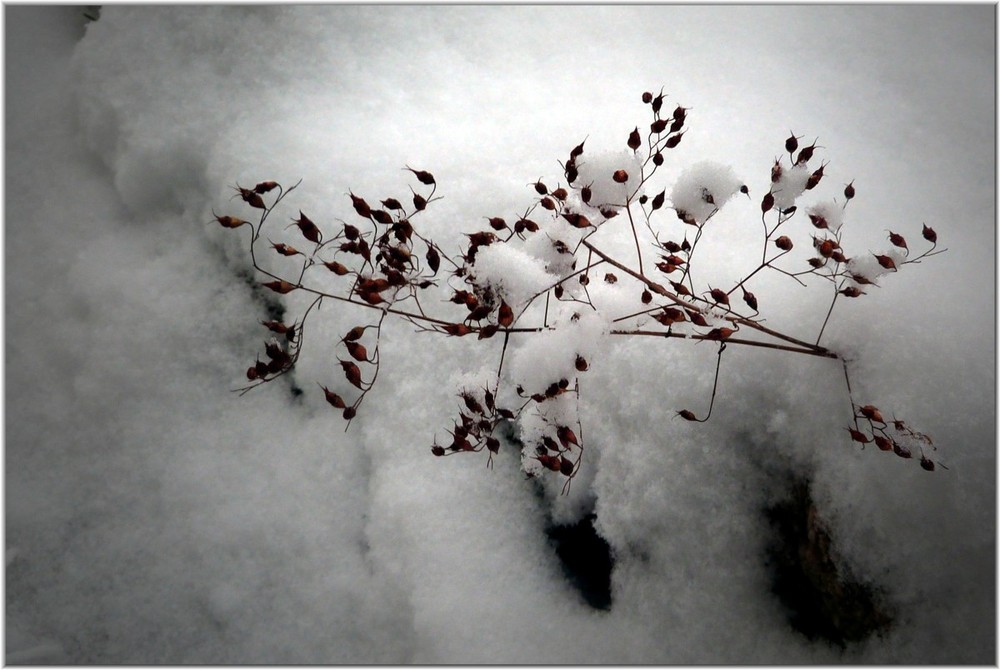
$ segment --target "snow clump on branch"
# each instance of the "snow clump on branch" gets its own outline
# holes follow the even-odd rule
[[[680,175],[671,192],[670,198],[674,208],[682,219],[689,217],[698,225],[702,225],[719,209],[738,192],[742,183],[735,175],[731,167],[709,161],[702,161],[688,168]],[[681,216],[683,212],[687,217]]]

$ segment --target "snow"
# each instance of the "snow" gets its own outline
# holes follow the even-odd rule
[[[107,7],[84,31],[76,7],[7,7],[6,242],[6,662],[86,664],[675,664],[992,663],[995,659],[995,492],[994,183],[986,178],[993,161],[992,10],[987,7]],[[558,474],[525,479],[520,445],[506,436],[490,470],[482,453],[434,459],[429,449],[458,416],[458,393],[492,380],[504,338],[440,337],[387,317],[380,339],[380,377],[348,432],[315,384],[345,389],[336,342],[353,326],[374,323],[380,312],[327,302],[314,314],[296,375],[240,397],[232,392],[268,337],[265,305],[247,282],[246,230],[222,230],[211,212],[249,216],[230,188],[267,179],[301,184],[267,230],[275,241],[296,242],[296,230],[282,231],[300,209],[328,231],[355,217],[348,196],[409,198],[407,164],[433,171],[442,197],[412,224],[454,254],[487,216],[513,217],[536,201],[528,182],[564,179],[558,163],[589,132],[579,171],[599,202],[618,202],[639,183],[635,154],[614,150],[649,110],[638,101],[652,73],[666,78],[672,100],[689,107],[688,131],[645,192],[667,191],[675,206],[706,188],[726,206],[699,244],[696,284],[729,285],[757,267],[760,247],[747,246],[787,124],[821,138],[827,175],[815,190],[795,196],[801,210],[788,225],[799,249],[807,247],[808,208],[836,207],[842,183],[857,180],[843,242],[858,272],[879,273],[880,289],[837,303],[822,344],[850,356],[853,395],[933,436],[944,468],[927,474],[916,463],[847,441],[850,408],[839,362],[731,345],[725,349],[712,419],[705,424],[683,421],[676,411],[707,412],[719,347],[712,343],[612,335],[613,319],[638,309],[638,283],[606,265],[592,270],[588,304],[552,301],[547,332],[512,334],[505,357],[501,405],[515,407],[514,386],[536,391],[563,377],[579,388],[528,410],[514,435],[527,445],[554,425],[570,425],[584,444],[583,468],[565,497]],[[793,631],[772,589],[764,552],[771,535],[762,510],[781,497],[791,476],[807,477],[843,564],[883,588],[899,616],[890,634],[842,649]],[[583,233],[536,210],[539,234],[478,249],[475,269],[519,300],[571,270],[552,240],[574,247]],[[564,573],[544,529],[592,513],[615,558],[611,610],[592,611]],[[832,298],[827,283],[762,272],[752,280],[768,325],[813,340]],[[922,220],[935,228],[949,251],[888,277],[872,254],[904,258],[885,238],[890,227],[916,247]],[[627,223],[619,216],[593,236],[625,262],[635,262]],[[806,60],[787,41],[787,25],[799,25],[831,50]],[[296,292],[277,299],[290,320],[309,300]],[[940,118],[962,119],[961,129],[925,132],[921,124]],[[940,193],[962,193],[968,209],[958,218]],[[427,311],[455,310],[443,285]],[[791,170],[775,203],[805,182]],[[572,39],[552,39],[553,25],[572,29]],[[625,187],[609,178],[619,168],[630,173]],[[900,146],[899,136],[927,137],[921,144]],[[585,59],[580,44],[601,47]]]

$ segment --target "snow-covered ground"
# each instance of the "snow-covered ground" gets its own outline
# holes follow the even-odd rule
[[[325,663],[979,663],[995,663],[995,6],[108,7],[85,27],[81,7],[6,7],[5,308],[6,662],[120,664]],[[245,236],[212,223],[212,212],[247,216],[229,187],[268,179],[301,184],[278,215],[327,221],[353,216],[347,190],[375,199],[408,194],[405,163],[433,171],[443,197],[420,223],[423,232],[454,250],[490,216],[515,217],[533,201],[532,181],[561,179],[558,163],[586,136],[587,152],[619,152],[633,127],[649,122],[640,94],[664,86],[668,104],[689,106],[687,135],[669,156],[651,196],[703,161],[728,165],[754,197],[737,194],[707,226],[699,276],[735,284],[745,266],[735,249],[759,231],[759,201],[789,130],[820,143],[826,181],[799,204],[819,204],[853,179],[858,195],[846,211],[844,239],[860,251],[886,249],[889,229],[918,241],[921,223],[934,227],[948,253],[908,267],[859,300],[840,300],[822,341],[851,355],[854,392],[935,437],[937,470],[849,442],[850,409],[839,362],[730,346],[711,422],[696,425],[675,418],[676,409],[708,406],[716,349],[683,341],[621,338],[601,344],[580,384],[587,457],[569,496],[525,479],[515,446],[505,441],[491,471],[483,454],[435,460],[428,449],[455,416],[461,382],[497,364],[500,342],[416,335],[406,322],[386,321],[379,378],[348,433],[315,384],[341,380],[333,343],[367,314],[328,305],[314,319],[295,379],[303,396],[278,382],[240,398],[232,392],[262,346],[265,306],[246,282]],[[767,557],[775,535],[765,512],[787,495],[791,480],[808,481],[841,570],[874,587],[894,622],[884,634],[841,647],[793,629]],[[609,609],[592,608],[569,577],[546,530],[591,514],[614,559]],[[814,338],[830,302],[826,287],[803,289],[777,275],[754,287],[770,326]],[[551,360],[546,346],[512,338],[511,371],[528,376]],[[628,258],[633,242],[624,229],[606,244]],[[306,304],[292,293],[283,299],[292,317]]]

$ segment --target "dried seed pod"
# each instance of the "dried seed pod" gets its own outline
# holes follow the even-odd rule
[[[513,324],[514,318],[513,309],[504,301],[502,301],[498,312],[498,324],[504,328],[508,328]]]
[[[358,215],[364,218],[371,218],[371,209],[364,199],[354,195],[351,191],[349,195],[352,201],[353,206]]]
[[[791,240],[786,236],[781,236],[775,239],[775,245],[780,249],[784,251],[788,251],[793,248],[793,244]]]
[[[355,326],[344,336],[343,340],[346,342],[352,342],[356,341],[362,337],[365,331],[365,327],[361,326]]]
[[[536,232],[540,229],[537,223],[529,219],[524,218],[516,222],[522,225],[524,230],[528,232]]]
[[[280,322],[276,321],[261,321],[260,323],[273,332],[280,334],[285,334],[288,330],[288,326]]]
[[[320,385],[324,392],[327,400],[333,407],[340,409],[344,409],[346,405],[342,397],[328,389],[327,387]]]
[[[883,436],[875,435],[873,439],[876,445],[880,450],[885,451],[891,451],[893,448],[891,440]]]
[[[224,227],[234,229],[248,223],[248,221],[236,217],[226,216],[217,216],[216,214],[215,218],[218,223]]]
[[[563,211],[562,216],[572,227],[581,229],[590,227],[593,225],[586,216],[575,212]]]
[[[710,327],[710,325],[701,313],[693,310],[689,310],[685,309],[686,313],[693,324],[700,327]]]
[[[682,250],[682,246],[671,240],[667,240],[663,245],[664,248],[671,253],[677,253]]]
[[[717,303],[727,305],[731,304],[729,302],[728,294],[724,291],[717,288],[713,288],[710,292],[712,299]]]
[[[811,258],[807,261],[813,268],[817,269],[824,266],[826,262],[825,259],[819,258]]]
[[[665,147],[669,149],[676,148],[674,147],[678,146],[683,136],[687,131],[684,131],[680,133],[672,136],[667,139],[665,143]]]
[[[872,421],[885,424],[886,423],[877,407],[870,405],[859,407],[860,414],[866,418]]]
[[[272,243],[272,249],[273,247],[278,254],[285,256],[290,256],[299,255],[301,252],[290,246],[283,243]]]
[[[739,190],[742,193],[749,196],[749,191],[748,186],[744,184],[743,186],[742,184]]]
[[[850,274],[852,280],[859,284],[864,285],[878,285],[872,281],[861,275],[853,273]]]
[[[839,250],[834,250],[831,255],[831,259],[832,259],[838,263],[848,263],[850,259],[849,259]]]
[[[855,429],[849,427],[846,429],[850,432],[852,440],[863,444],[871,443],[871,439],[864,433]]]
[[[498,231],[506,229],[508,226],[503,218],[497,217],[490,217],[488,220],[490,225],[493,229]]]
[[[252,190],[238,187],[240,197],[253,208],[262,209],[266,209],[266,206],[259,193]]]
[[[253,190],[256,193],[261,194],[266,193],[280,186],[277,182],[268,180],[270,181],[264,181],[256,184]]]
[[[923,238],[932,243],[932,244],[936,244],[937,240],[936,232],[925,224],[923,224],[922,233]]]
[[[383,303],[385,301],[378,292],[370,291],[365,292],[359,292],[358,294],[363,300],[369,304],[373,305],[377,305]]]
[[[665,190],[655,196],[654,197],[651,203],[651,209],[654,211],[659,209],[663,206],[665,199]]]
[[[613,180],[617,183],[623,183],[627,182],[629,177],[626,171],[622,169],[619,169],[614,172],[612,176]]]
[[[658,113],[662,106],[664,95],[661,91],[652,101],[652,110],[654,113]]]
[[[664,159],[662,153],[658,151],[653,155],[653,161],[654,165],[659,166],[663,165]]]
[[[349,421],[355,417],[357,413],[356,407],[346,407],[343,411],[343,415],[344,419]]]
[[[246,372],[246,376],[248,380],[252,381],[257,379],[259,375],[256,367],[249,367]]]
[[[627,143],[628,147],[634,151],[636,151],[641,145],[641,138],[637,126],[630,134],[628,138]]]
[[[655,265],[660,271],[666,274],[669,274],[677,270],[677,266],[669,263],[670,262],[659,262]]]
[[[440,256],[434,246],[428,246],[426,254],[426,260],[433,274],[438,271],[440,264]]]
[[[643,290],[641,297],[641,302],[644,304],[649,304],[652,300],[652,294],[647,290]]]
[[[445,455],[445,450],[442,446],[434,444],[431,448],[431,452],[434,456],[439,457]]]
[[[908,248],[905,240],[902,236],[891,231],[889,231],[889,240],[894,246],[902,248],[908,250]]]
[[[902,458],[907,459],[912,458],[912,454],[909,448],[903,446],[893,441],[893,450],[896,455]]]
[[[765,213],[772,209],[774,205],[774,196],[772,192],[768,192],[762,199],[761,207],[762,213]]]
[[[577,446],[579,446],[579,443],[575,434],[568,426],[557,426],[557,437],[564,449],[568,449],[570,444]]]
[[[653,97],[652,93],[647,91],[643,93],[641,98],[643,103],[648,104],[652,102]]]
[[[659,119],[650,124],[650,129],[651,133],[658,134],[662,134],[667,128],[670,122],[668,119]]]
[[[770,177],[772,183],[776,183],[780,180],[783,170],[780,161],[777,159],[771,169],[771,173]]]
[[[814,188],[819,182],[822,178],[824,173],[824,168],[827,163],[824,162],[817,170],[813,172],[807,180],[805,188],[806,190],[810,190]]]
[[[691,292],[686,285],[681,282],[670,281],[671,285],[676,293],[683,296],[688,296],[692,295]]]
[[[561,299],[564,293],[564,288],[561,285],[554,287],[553,292],[556,299]]]
[[[564,201],[568,197],[568,193],[566,189],[561,187],[552,191],[551,195],[555,198],[560,201]]]
[[[590,186],[586,186],[581,189],[581,199],[585,204],[589,204],[592,196],[592,192]]]
[[[837,292],[839,293],[846,296],[846,297],[855,298],[866,293],[855,287],[847,287]]]
[[[743,299],[746,304],[754,311],[758,311],[758,303],[756,298],[754,294],[747,291],[744,287],[743,292]]]
[[[790,136],[785,142],[785,150],[790,154],[794,153],[798,147],[798,141],[796,141],[800,138],[793,135],[795,134],[790,132]]]
[[[835,244],[833,240],[827,239],[821,242],[818,248],[819,254],[824,258],[830,258],[835,248]]]
[[[473,330],[464,324],[448,324],[442,327],[443,329],[448,335],[460,337],[465,336]]]
[[[568,477],[572,476],[575,466],[575,464],[564,456],[561,456],[559,460],[560,467],[559,468],[560,473],[565,476]]]
[[[589,369],[589,365],[585,358],[578,354],[575,360],[575,366],[576,370],[580,372],[584,372]]]
[[[394,198],[388,198],[380,202],[386,209],[394,210],[395,211],[402,210],[403,208],[400,202]]]
[[[570,156],[570,160],[575,160],[578,156],[582,155],[586,139],[578,145],[571,151]]]
[[[828,223],[823,216],[810,213],[808,216],[811,222],[816,228],[821,229],[828,229]]]
[[[349,354],[356,360],[362,362],[368,362],[368,356],[366,348],[358,342],[352,341],[348,341],[344,342]]]
[[[648,196],[644,194],[639,197],[638,201],[640,205],[645,205],[645,204],[648,200]]]
[[[684,419],[688,421],[699,421],[695,415],[690,410],[684,409],[676,413]]]
[[[292,222],[298,226],[303,236],[309,241],[315,243],[320,243],[322,239],[322,235],[318,227],[300,210],[300,218]]]
[[[276,281],[266,282],[262,284],[262,285],[279,294],[286,294],[297,288],[297,286],[281,279]]]
[[[852,182],[845,186],[844,195],[847,200],[852,199],[855,195],[855,189],[853,186],[853,179]]]
[[[407,165],[404,169],[412,172],[420,183],[427,185],[434,185],[435,183],[434,177],[429,172],[420,170],[415,170]]]
[[[589,276],[586,274],[584,274],[579,277],[579,281],[581,285],[586,286],[589,284]]]
[[[713,328],[708,334],[704,335],[704,339],[709,340],[723,341],[729,338],[736,330],[726,327]]]
[[[886,269],[893,270],[897,270],[894,260],[890,257],[886,255],[873,254],[881,266]]]
[[[816,147],[815,140],[812,145],[803,148],[799,153],[798,157],[795,161],[795,164],[806,163],[811,159],[813,154]]]
[[[427,205],[427,200],[422,196],[414,192],[413,194],[412,201],[416,210],[421,211],[425,209]]]
[[[480,329],[477,337],[478,340],[488,339],[495,335],[498,331],[498,326],[492,324],[488,324]]]
[[[543,197],[540,202],[543,208],[551,211],[557,208],[555,201],[548,197]]]
[[[361,390],[364,390],[362,386],[362,379],[360,369],[354,362],[339,360],[349,384],[350,383]]]
[[[350,271],[347,267],[342,264],[338,262],[334,261],[335,262],[324,262],[323,264],[331,271],[340,276],[347,275]]]
[[[371,218],[378,223],[387,225],[392,223],[393,219],[391,215],[386,211],[381,209],[371,210]]]
[[[618,279],[616,275],[612,273],[605,273],[604,280],[607,284],[612,285],[617,283]]]
[[[686,118],[686,112],[689,108],[679,106],[672,112],[672,118],[676,121],[683,123]]]
[[[935,467],[934,462],[924,456],[921,456],[920,461],[920,466],[924,469],[928,471],[934,471]]]

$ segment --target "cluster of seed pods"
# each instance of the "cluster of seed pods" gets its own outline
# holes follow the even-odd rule
[[[685,408],[676,414],[689,421],[706,421],[714,403],[722,354],[728,341],[756,344],[731,338],[742,326],[784,338],[778,347],[838,359],[832,352],[760,326],[757,296],[748,289],[751,278],[766,267],[797,279],[809,273],[836,283],[836,296],[857,297],[866,293],[859,286],[875,285],[874,279],[857,270],[843,250],[840,219],[817,207],[807,210],[814,256],[803,271],[781,269],[774,263],[794,249],[793,233],[785,226],[799,211],[794,198],[821,185],[828,163],[810,167],[818,142],[802,147],[793,132],[784,143],[787,159],[777,158],[771,168],[769,188],[759,203],[765,239],[760,265],[730,289],[710,286],[697,292],[690,275],[692,259],[706,222],[719,210],[712,193],[703,187],[702,200],[711,206],[696,216],[667,204],[666,190],[632,199],[664,162],[664,151],[676,148],[684,137],[688,108],[679,105],[667,114],[662,92],[642,94],[654,117],[644,138],[637,125],[624,140],[640,167],[639,176],[619,167],[603,177],[629,186],[625,203],[595,203],[593,185],[580,178],[586,140],[575,146],[561,165],[566,184],[552,189],[540,178],[529,184],[536,196],[532,205],[509,222],[502,216],[487,217],[485,229],[465,234],[462,250],[453,256],[414,229],[412,220],[434,202],[438,183],[430,172],[406,167],[418,184],[404,200],[388,197],[374,205],[352,191],[347,194],[357,219],[324,230],[302,211],[284,229],[296,229],[291,240],[265,240],[282,272],[268,270],[259,262],[257,245],[268,217],[290,191],[274,181],[263,181],[251,188],[236,187],[236,196],[260,215],[256,224],[234,216],[214,216],[222,228],[251,230],[250,250],[254,268],[267,278],[260,285],[282,296],[298,291],[313,298],[301,318],[290,324],[274,321],[261,322],[273,335],[265,345],[266,362],[258,358],[245,374],[250,383],[241,393],[290,372],[299,358],[307,318],[325,299],[342,301],[370,309],[378,318],[350,329],[337,344],[343,379],[328,385],[318,384],[328,403],[350,423],[378,377],[381,325],[391,313],[426,331],[459,337],[475,334],[480,340],[503,334],[503,353],[512,333],[541,331],[549,325],[522,327],[517,323],[528,307],[519,303],[517,314],[505,295],[476,277],[475,262],[480,250],[546,232],[546,219],[564,221],[583,236],[575,248],[553,235],[551,245],[573,271],[528,301],[545,296],[547,319],[549,298],[594,306],[587,291],[592,265],[608,262],[642,284],[641,303],[647,307],[633,316],[648,315],[673,335],[675,326],[682,323],[706,330],[678,336],[718,342],[719,356],[708,415],[701,419]],[[430,446],[435,456],[487,450],[489,466],[501,447],[496,431],[532,406],[550,429],[528,448],[541,467],[566,478],[565,491],[582,462],[582,423],[576,418],[575,428],[546,419],[545,403],[580,390],[577,381],[563,378],[536,392],[515,388],[520,407],[512,410],[499,405],[503,356],[493,384],[460,391],[460,412],[448,432],[451,442]],[[851,438],[910,459],[913,444],[919,445],[921,466],[932,471],[935,465],[922,451],[931,439],[895,420],[887,424],[874,406],[857,407]],[[637,270],[616,262],[587,241],[606,221],[626,212],[637,248]],[[937,233],[924,224],[922,235],[932,248],[913,258],[905,237],[889,230],[888,240],[896,252],[869,253],[884,272],[898,271],[899,266],[937,254]],[[632,209],[637,202],[660,252],[654,268],[667,278],[669,289],[646,276]],[[650,224],[650,216],[663,209],[674,209],[686,232],[681,241],[661,240]],[[441,283],[448,287],[449,318],[428,314],[419,300],[425,290]],[[857,194],[852,181],[844,187],[842,210]],[[583,287],[584,299],[565,288],[571,280]],[[578,253],[586,246],[586,267],[577,271]],[[578,354],[575,370],[586,372],[590,364]],[[604,272],[605,283],[618,284],[618,274]],[[752,314],[737,312],[737,294]],[[441,272],[442,260],[451,266],[447,273]],[[751,197],[745,184],[738,191]]]

